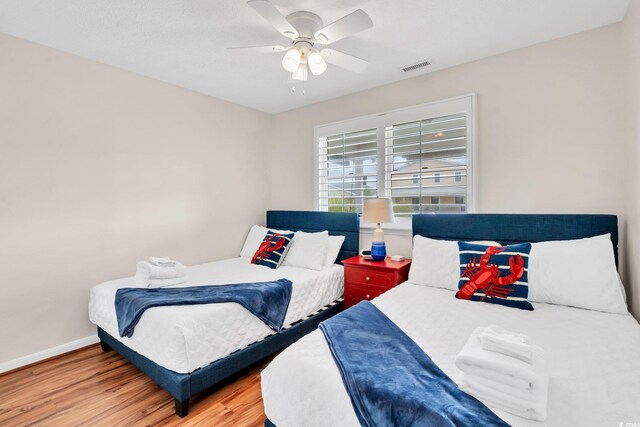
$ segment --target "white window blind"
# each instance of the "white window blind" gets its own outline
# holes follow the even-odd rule
[[[365,130],[338,134],[320,138],[318,143],[319,157],[318,169],[320,186],[319,191],[319,209],[326,211],[351,212],[361,212],[365,198],[376,197],[378,193],[377,177],[378,173],[378,149],[377,132],[375,128]]]
[[[370,197],[390,197],[400,223],[414,213],[443,212],[468,212],[474,209],[476,181],[474,177],[475,165],[475,94],[461,97],[353,119],[321,126],[315,127],[316,153],[316,209],[327,211],[362,212],[364,200]]]
[[[414,213],[445,212],[466,212],[467,140],[466,114],[463,113],[391,125],[385,128],[386,170],[386,196],[392,198],[395,214],[399,216],[408,216]]]

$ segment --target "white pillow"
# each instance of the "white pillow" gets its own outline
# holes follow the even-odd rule
[[[251,227],[251,228],[246,238],[242,249],[240,253],[240,257],[252,258],[258,249],[265,237],[267,232],[267,228],[259,225],[255,225]]]
[[[457,291],[461,274],[460,267],[458,241],[438,240],[416,235],[414,239],[412,262],[409,273],[408,280],[413,283],[432,287],[441,288]],[[481,244],[488,246],[501,246],[500,243],[492,241],[475,241],[467,243]]]
[[[263,226],[257,225],[251,226],[251,228],[246,238],[242,249],[240,253],[240,257],[252,258],[255,254],[266,235],[269,230],[275,233],[286,234],[294,233],[292,231],[284,230],[269,229]]]
[[[326,250],[324,264],[323,268],[328,268],[332,266],[335,262],[338,256],[343,244],[345,240],[345,236],[340,235],[334,236],[328,235],[328,242]]]
[[[621,278],[619,274],[617,276],[619,288],[620,288],[621,294],[626,305],[627,300],[626,289],[625,291],[624,285]]]
[[[627,309],[624,296],[620,284],[609,234],[577,240],[555,241],[533,243],[529,258],[529,300],[570,306],[614,313],[626,313]]]
[[[296,267],[317,270],[323,270],[329,238],[327,231],[312,233],[298,231],[295,234],[289,246],[289,249],[282,264],[283,266]]]
[[[413,283],[427,286],[452,290],[456,290],[460,276],[458,245],[457,241],[437,240],[417,235],[414,238],[412,261],[409,273],[408,280]]]

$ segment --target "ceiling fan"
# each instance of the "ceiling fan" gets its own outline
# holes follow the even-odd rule
[[[275,53],[286,52],[282,60],[282,65],[285,70],[291,73],[290,77],[294,80],[307,81],[309,69],[314,76],[320,75],[327,70],[327,62],[352,72],[360,73],[367,67],[368,61],[329,48],[317,49],[315,45],[327,45],[372,27],[373,23],[370,18],[363,10],[359,9],[328,25],[324,26],[321,18],[316,14],[306,11],[295,12],[285,17],[278,10],[269,0],[251,0],[246,3],[251,7],[285,37],[291,39],[290,45],[286,46],[281,45],[227,48],[230,53]]]

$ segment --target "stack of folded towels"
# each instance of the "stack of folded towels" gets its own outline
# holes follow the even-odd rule
[[[149,287],[149,288],[170,286],[185,283],[187,280],[187,271],[185,266],[179,262],[172,260],[168,257],[150,257],[148,261],[141,261],[137,263],[137,271],[135,277],[136,284],[140,287]]]
[[[549,378],[543,349],[530,343],[529,336],[510,332],[496,325],[481,327],[475,330],[455,360],[455,364],[463,373],[459,382],[460,388],[488,405],[528,419],[544,421],[547,415],[547,399]]]

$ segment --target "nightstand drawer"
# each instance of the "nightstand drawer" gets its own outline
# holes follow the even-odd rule
[[[348,308],[363,300],[370,300],[380,295],[406,280],[411,262],[411,260],[397,261],[386,260],[378,262],[369,261],[365,260],[358,256],[355,256],[342,261],[345,267],[344,272],[344,300],[345,308]]]
[[[382,294],[384,291],[373,290],[369,288],[350,285],[345,290],[345,303],[348,303],[347,307],[353,305],[358,302],[364,300],[371,300],[376,297]]]
[[[396,285],[395,273],[392,271],[387,272],[381,271],[374,271],[370,268],[349,268],[345,270],[345,281],[351,283],[369,286],[381,287],[385,290]]]

